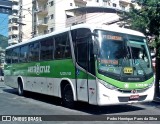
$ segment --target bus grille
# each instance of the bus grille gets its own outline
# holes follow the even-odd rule
[[[125,90],[117,89],[117,91],[124,93],[132,93],[132,90]],[[145,92],[148,88],[144,89],[140,89],[136,90],[136,93],[141,93]]]
[[[118,97],[119,102],[126,102],[130,101],[130,97]],[[136,101],[142,101],[146,99],[147,95],[142,95],[144,96],[139,96],[139,98],[137,99],[134,100]],[[133,100],[132,99],[132,101],[133,101]]]

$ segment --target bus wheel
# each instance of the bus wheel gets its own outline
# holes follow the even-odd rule
[[[68,84],[64,87],[62,95],[62,102],[65,107],[70,108],[74,108],[74,102],[72,89],[70,85]]]
[[[21,97],[22,95],[23,97],[24,93],[22,82],[18,82],[18,93]]]

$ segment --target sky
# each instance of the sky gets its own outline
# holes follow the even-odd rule
[[[9,15],[5,14],[0,13],[0,34],[8,37],[8,16]]]
[[[8,37],[8,16],[9,15],[5,14],[0,13],[0,34]],[[7,0],[0,0],[1,1],[9,1]]]

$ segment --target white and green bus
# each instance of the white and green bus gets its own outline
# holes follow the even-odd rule
[[[73,107],[76,100],[77,101],[82,101],[90,104],[102,106],[107,105],[122,104],[152,101],[154,96],[154,74],[150,54],[145,36],[139,32],[123,28],[106,26],[104,25],[97,25],[79,24],[60,31],[55,31],[55,32],[34,38],[26,42],[22,42],[18,44],[6,48],[6,55],[5,76],[4,78],[6,85],[18,89],[19,95],[23,95],[24,91],[28,91],[60,97],[64,105],[68,107]]]

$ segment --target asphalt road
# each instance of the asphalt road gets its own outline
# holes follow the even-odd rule
[[[17,90],[6,86],[3,82],[0,82],[0,115],[11,116],[14,121],[10,122],[3,122],[1,120],[0,124],[15,124],[19,123],[28,124],[51,124],[49,123],[56,124],[54,123],[63,124],[73,124],[77,123],[81,124],[85,123],[90,124],[104,123],[119,124],[132,124],[136,123],[141,124],[159,124],[160,122],[156,121],[127,121],[129,120],[121,121],[98,121],[98,118],[111,116],[116,117],[121,115],[126,117],[129,115],[151,115],[149,116],[155,115],[159,115],[159,119],[160,117],[160,103],[151,102],[149,103],[137,104],[127,105],[107,106],[99,107],[97,106],[89,105],[85,103],[78,103],[76,108],[74,109],[70,109],[66,108],[61,105],[61,100],[58,98],[53,97],[29,92],[27,92],[25,96],[18,96],[17,91]],[[40,117],[36,119],[42,119],[42,122],[38,121],[39,122],[23,122],[15,121],[16,119],[17,118],[13,119],[13,116],[17,117],[16,116],[25,119],[23,121],[26,119],[25,116],[38,117]],[[54,120],[54,119],[59,121],[43,121],[43,116],[47,117]],[[85,121],[86,118],[90,118],[90,121]]]

